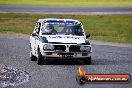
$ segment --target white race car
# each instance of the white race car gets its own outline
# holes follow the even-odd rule
[[[71,19],[60,19],[52,18],[49,18],[45,19],[39,19],[37,22],[33,32],[30,37],[30,57],[31,61],[35,61],[36,60],[38,65],[41,65],[46,63],[46,60],[66,60],[71,61],[69,60],[80,61],[80,60],[82,61],[86,64],[91,64],[91,56],[90,54],[92,50],[91,43],[89,39],[90,35],[86,35],[84,31],[82,23],[77,20]]]

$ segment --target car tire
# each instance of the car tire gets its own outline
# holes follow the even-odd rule
[[[39,65],[43,65],[44,63],[44,58],[43,58],[41,53],[39,49],[38,48],[37,54],[38,52],[37,61],[38,66]]]
[[[84,60],[84,64],[86,65],[90,65],[91,63],[91,55],[90,58],[89,56],[87,60]]]
[[[37,59],[32,53],[31,47],[30,49],[30,60],[33,61],[37,61]]]

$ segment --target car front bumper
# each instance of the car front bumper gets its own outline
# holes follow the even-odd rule
[[[42,54],[41,52],[42,56],[50,59],[54,58],[52,59],[57,58],[70,60],[85,59],[91,58],[90,52],[84,52],[86,53],[82,52],[42,52]]]

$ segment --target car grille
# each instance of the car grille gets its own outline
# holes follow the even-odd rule
[[[54,50],[65,51],[66,49],[65,45],[54,45]]]
[[[69,51],[72,52],[80,52],[80,46],[72,45],[69,47]]]

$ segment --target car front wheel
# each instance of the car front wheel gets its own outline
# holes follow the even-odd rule
[[[90,65],[91,63],[91,56],[86,59],[84,60],[79,60],[80,63],[86,65]]]
[[[38,66],[39,65],[43,65],[44,63],[44,58],[43,58],[41,53],[39,49],[38,48],[37,54],[38,52],[37,61]]]
[[[90,58],[89,56],[87,60],[84,60],[84,64],[89,65],[91,64],[91,55]]]

